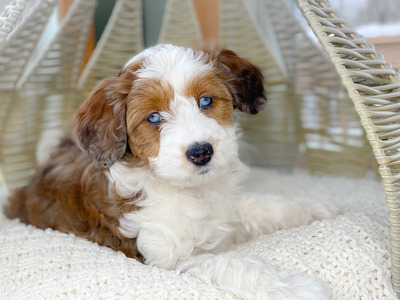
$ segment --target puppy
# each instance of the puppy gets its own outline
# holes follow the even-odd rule
[[[71,233],[124,253],[147,264],[188,273],[225,291],[244,299],[328,299],[328,292],[317,279],[301,274],[278,271],[258,258],[232,251],[236,244],[279,229],[308,224],[314,220],[336,215],[331,206],[320,204],[303,205],[279,200],[268,201],[248,195],[239,197],[236,193],[242,167],[238,157],[238,148],[232,116],[233,108],[252,114],[259,112],[265,102],[262,75],[258,68],[229,50],[209,52],[167,45],[159,45],[137,54],[123,67],[118,76],[103,80],[92,92],[74,116],[72,129],[63,136],[37,171],[29,185],[16,191],[11,197],[5,211],[7,216],[41,228],[50,228]]]

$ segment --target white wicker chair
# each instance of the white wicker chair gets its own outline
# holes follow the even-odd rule
[[[242,156],[250,163],[289,170],[295,167],[299,142],[305,146],[310,172],[347,176],[363,176],[370,164],[371,150],[377,161],[387,198],[391,228],[392,280],[395,291],[400,294],[400,122],[400,78],[376,50],[341,20],[325,0],[296,0],[301,10],[328,56],[310,40],[282,0],[247,1],[243,0],[220,0],[220,28],[221,44],[231,48],[260,66],[267,80],[266,86],[270,99],[267,110],[253,120],[239,116],[243,129]],[[92,57],[81,75],[82,59],[88,31],[96,0],[76,0],[66,16],[60,23],[51,23],[56,2],[52,0],[13,0],[0,17],[0,178],[4,187],[12,189],[26,183],[35,168],[35,146],[41,132],[45,129],[62,126],[99,78],[115,74],[126,59],[142,49],[141,0],[118,0],[105,31]],[[186,0],[168,0],[159,41],[191,46],[202,41],[191,1]],[[58,28],[47,40],[42,38],[50,23]]]

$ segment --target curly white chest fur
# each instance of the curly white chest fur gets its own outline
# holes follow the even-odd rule
[[[137,243],[139,250],[145,258],[147,263],[170,269],[191,256],[206,252],[216,252],[224,250],[233,243],[234,233],[237,229],[239,221],[239,216],[232,204],[234,175],[224,177],[208,185],[197,188],[177,188],[164,183],[157,182],[145,169],[141,169],[135,177],[117,176],[125,167],[121,164],[116,164],[110,171],[110,177],[116,185],[118,191],[123,192],[126,196],[136,194],[139,188],[142,194],[141,198],[134,202],[140,209],[136,211],[124,214],[120,221],[120,230],[123,235],[130,238],[137,238]],[[142,180],[134,184],[130,184],[135,180]]]

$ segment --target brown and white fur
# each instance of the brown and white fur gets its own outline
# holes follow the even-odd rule
[[[327,204],[304,204],[247,195],[238,196],[237,192],[242,166],[239,160],[232,114],[234,108],[253,114],[258,112],[265,102],[262,75],[255,66],[228,50],[206,52],[168,45],[158,45],[135,56],[123,67],[118,76],[105,79],[95,88],[75,114],[71,131],[66,133],[52,150],[47,160],[41,164],[29,185],[16,191],[11,197],[5,210],[8,217],[43,228],[47,227],[74,234],[122,252],[147,264],[185,272],[245,299],[328,299],[328,292],[317,279],[302,274],[278,271],[258,258],[233,251],[233,245],[276,230],[307,224],[314,220],[335,215],[335,209]]]

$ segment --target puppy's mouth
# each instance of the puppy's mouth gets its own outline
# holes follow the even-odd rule
[[[204,168],[199,168],[197,171],[197,175],[204,175],[208,173],[209,173],[210,169],[209,171],[209,168],[202,167]]]

